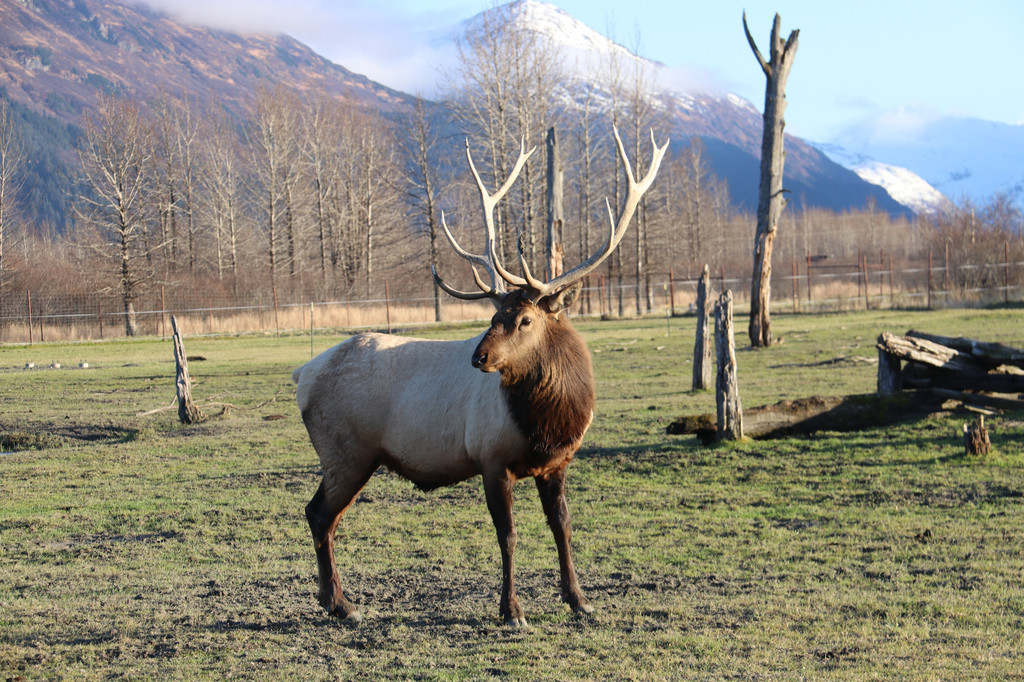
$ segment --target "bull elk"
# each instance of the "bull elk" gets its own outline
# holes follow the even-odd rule
[[[497,257],[493,212],[533,152],[520,147],[519,159],[503,185],[492,195],[483,184],[467,147],[467,157],[481,195],[486,231],[485,254],[476,256],[461,248],[442,219],[443,230],[455,251],[470,263],[478,292],[463,292],[450,287],[431,269],[437,285],[458,299],[489,299],[498,307],[486,332],[463,341],[437,341],[368,333],[356,335],[311,360],[293,373],[302,418],[322,466],[322,481],[305,511],[313,537],[319,572],[319,602],[331,615],[357,623],[362,617],[342,591],[334,559],[333,536],[341,518],[377,468],[382,464],[426,491],[481,475],[501,554],[503,578],[499,612],[506,625],[526,627],[526,618],[515,594],[513,560],[517,537],[512,510],[514,483],[533,476],[557,548],[562,599],[578,614],[593,610],[580,589],[571,554],[571,524],[565,497],[566,470],[594,416],[595,390],[589,351],[563,312],[575,301],[583,279],[618,246],[641,198],[655,178],[668,144],[658,147],[652,134],[653,157],[646,175],[637,182],[617,131],[614,138],[628,178],[628,193],[616,219],[609,204],[610,229],[602,246],[580,265],[546,282],[534,278],[520,252],[522,277],[507,271]],[[483,280],[476,266],[484,268],[488,281]]]

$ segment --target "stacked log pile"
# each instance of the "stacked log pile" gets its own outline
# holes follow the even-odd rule
[[[877,386],[879,393],[890,394],[905,389],[932,389],[968,404],[1000,409],[1024,409],[1024,351],[1001,344],[984,342],[962,337],[946,337],[911,331],[902,337],[887,332],[878,337],[879,365]]]

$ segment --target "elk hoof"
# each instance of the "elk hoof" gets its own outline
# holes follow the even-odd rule
[[[516,629],[528,629],[529,627],[526,619],[523,615],[518,617],[511,617],[505,620],[505,626]]]
[[[363,618],[362,614],[357,610],[354,609],[346,610],[339,607],[330,612],[330,615],[337,619],[340,623],[351,626],[357,626],[362,622]]]

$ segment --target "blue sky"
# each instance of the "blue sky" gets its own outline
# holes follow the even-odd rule
[[[762,108],[765,79],[742,34],[742,14],[745,8],[751,32],[766,58],[774,13],[781,14],[783,36],[799,28],[799,48],[787,87],[787,131],[808,139],[826,141],[854,123],[883,114],[903,126],[938,115],[969,116],[1013,124],[1024,124],[1024,86],[1017,48],[1024,35],[1024,2],[1013,0],[846,1],[816,0],[688,0],[615,2],[611,0],[549,0],[584,23],[647,57],[670,66],[695,70]],[[183,18],[237,30],[279,30],[289,33],[341,65],[406,92],[430,95],[438,84],[437,66],[447,55],[430,44],[430,39],[454,24],[494,5],[486,0],[289,0],[149,0],[149,4],[180,14]]]

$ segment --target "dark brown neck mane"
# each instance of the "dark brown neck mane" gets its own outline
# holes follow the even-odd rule
[[[536,467],[554,463],[572,455],[578,447],[591,421],[595,402],[594,383],[590,355],[582,339],[563,316],[548,321],[546,343],[531,357],[525,358],[514,367],[501,369],[502,388],[516,424],[529,440],[533,453],[530,464]]]

